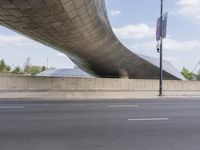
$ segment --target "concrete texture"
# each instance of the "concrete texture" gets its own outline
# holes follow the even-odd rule
[[[47,77],[42,77],[20,76],[0,76],[0,98],[54,98],[71,99],[69,98],[78,99],[90,98],[93,99],[97,98],[105,99],[107,98],[111,99],[116,98],[114,99],[133,98],[151,98],[157,97],[158,93],[159,85],[159,80],[147,80],[125,79],[119,79],[97,78],[69,78]],[[200,82],[188,81],[184,81],[164,80],[164,96],[200,96]]]
[[[108,19],[104,0],[0,0],[0,24],[19,32],[33,39],[58,50],[66,55],[78,66],[85,71],[96,76],[105,77],[118,77],[127,75],[131,78],[144,79],[158,79],[159,75],[159,63],[156,59],[136,54],[130,51],[117,39],[112,30]],[[180,73],[170,64],[164,61],[164,79],[184,79]]]

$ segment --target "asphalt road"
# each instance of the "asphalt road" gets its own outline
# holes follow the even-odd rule
[[[190,99],[162,99],[158,100],[152,99],[144,100],[102,101],[85,101],[67,102],[59,101],[55,102],[47,101],[43,101],[7,100],[0,100],[0,149],[3,150],[200,150],[200,98]]]

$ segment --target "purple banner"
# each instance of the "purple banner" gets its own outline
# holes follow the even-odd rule
[[[159,17],[157,21],[156,35],[156,40],[159,41],[161,36],[160,30],[161,32],[161,22]]]
[[[167,32],[167,23],[168,13],[165,13],[162,18],[163,18],[162,31],[162,36],[161,33],[161,18],[158,18],[157,22],[156,35],[156,40],[159,41],[161,37],[164,38],[166,38]]]

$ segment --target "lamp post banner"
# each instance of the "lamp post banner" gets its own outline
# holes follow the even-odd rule
[[[163,16],[163,24],[162,28],[163,26],[162,31],[162,38],[166,38],[167,32],[167,25],[168,13],[165,13]]]
[[[161,19],[159,17],[157,21],[156,35],[156,41],[159,41],[161,36],[160,31],[161,31],[160,27],[161,29],[160,23],[161,25]]]
[[[166,38],[167,32],[167,25],[168,13],[165,13],[162,18],[163,18],[162,21],[163,19],[162,23],[163,21],[162,28],[162,38]],[[156,39],[158,42],[161,38],[161,28],[160,30],[161,26],[161,18],[159,17],[157,21],[156,35]]]

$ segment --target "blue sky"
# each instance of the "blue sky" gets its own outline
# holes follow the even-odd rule
[[[156,50],[155,31],[156,21],[159,15],[160,0],[124,0],[126,1],[118,0],[105,0],[107,5],[107,9],[112,27],[117,36],[124,45],[134,52],[155,57],[160,57]],[[192,70],[200,59],[200,0],[164,0],[164,10],[169,13],[168,28],[168,35],[164,42],[164,58],[169,61],[179,70],[184,66]],[[33,41],[14,32],[3,27],[0,27],[0,59],[3,58],[9,65],[16,66],[22,66],[26,58],[30,56],[33,65],[47,65],[47,57],[49,66],[60,68],[70,68],[75,65],[64,55],[55,50]]]

